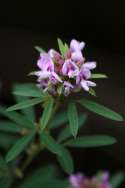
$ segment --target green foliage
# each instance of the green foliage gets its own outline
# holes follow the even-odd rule
[[[92,88],[89,89],[89,94],[93,95],[92,96],[96,97],[96,93],[94,89]]]
[[[56,176],[57,170],[55,166],[53,165],[47,165],[47,166],[36,169],[36,170],[29,174],[29,176],[25,179],[24,180],[21,186],[21,188],[26,187],[26,188],[30,187],[34,184],[35,185],[39,185],[46,181],[48,181],[53,180]]]
[[[38,46],[33,47],[40,53],[45,53],[45,50],[42,48]]]
[[[25,186],[26,185],[19,187],[22,188],[36,188],[34,187],[41,188],[64,188],[69,186],[67,185],[69,185],[67,181],[54,179],[50,180],[44,180],[46,181],[42,180],[38,182],[34,182],[36,181],[32,182],[32,184],[29,183],[29,184]]]
[[[113,111],[108,108],[93,101],[85,99],[80,100],[78,102],[83,106],[89,110],[98,114],[107,118],[117,121],[123,121],[123,119],[121,115]]]
[[[41,136],[41,143],[46,146],[46,148],[52,152],[53,153],[58,155],[62,155],[62,152],[60,144],[59,144],[55,141],[53,137],[48,134],[44,132],[42,132],[40,136]]]
[[[107,75],[103,74],[92,74],[91,77],[91,79],[98,79],[103,78],[107,78]]]
[[[62,142],[72,136],[69,126],[67,126],[63,128],[62,131],[61,130],[58,136],[58,142]],[[81,115],[80,114],[78,121],[79,119],[78,123],[80,129],[85,123],[87,119],[87,115],[85,114]]]
[[[22,128],[23,126],[23,128],[34,129],[34,123],[28,119],[24,116],[16,112],[8,112],[5,107],[0,106],[0,114],[1,114],[8,118],[14,122],[19,126]]]
[[[68,116],[70,128],[71,132],[74,137],[76,137],[78,130],[78,126],[79,128],[78,123],[78,116],[77,109],[75,103],[71,102],[68,104]]]
[[[10,188],[11,182],[11,178],[9,177],[2,177],[4,178],[0,178],[0,187],[3,188]]]
[[[65,111],[61,111],[61,112],[55,114],[54,118],[52,118],[51,122],[50,122],[48,127],[51,129],[54,129],[59,127],[63,125],[68,122],[68,118],[66,112]]]
[[[62,154],[60,157],[58,154],[57,159],[59,162],[64,171],[68,174],[72,174],[74,170],[74,165],[72,157],[70,153],[66,148],[62,146],[61,148],[62,150]]]
[[[10,121],[0,121],[0,131],[8,132],[15,133],[19,133],[22,129],[16,124]]]
[[[35,114],[35,110],[33,106],[30,106],[30,107],[22,109],[21,110],[21,111],[24,115],[25,116],[34,123],[36,119]],[[15,95],[14,97],[17,103],[21,102],[27,99],[29,99],[29,97],[19,96],[20,95]]]
[[[0,178],[3,177],[4,177],[8,176],[9,170],[7,165],[2,156],[0,154]]]
[[[36,98],[32,99],[28,99],[18,103],[19,104],[16,104],[8,108],[7,111],[21,110],[19,109],[21,109],[30,107],[40,103],[43,101],[43,98]]]
[[[51,117],[53,109],[53,99],[51,98],[46,102],[45,106],[42,116],[40,120],[40,128],[42,132],[46,127]]]
[[[119,187],[124,180],[125,178],[125,174],[123,172],[119,172],[119,173],[114,174],[110,180],[111,187],[114,188],[119,188]]]
[[[25,84],[15,84],[13,88],[13,94],[16,95],[24,96],[29,97],[45,97],[48,95],[44,93],[43,92],[43,91],[33,84],[29,83]]]
[[[6,133],[7,134],[3,133],[0,133],[0,148],[7,149],[16,142],[18,137],[17,136]]]
[[[62,42],[62,40],[58,38],[59,39],[57,39],[60,52],[63,57],[66,56],[64,55],[68,52],[68,48],[69,49],[67,44]]]
[[[111,145],[115,143],[116,143],[116,139],[113,137],[105,135],[93,135],[91,136],[85,136],[79,137],[76,139],[72,139],[66,142],[65,144],[66,146],[75,147],[88,147],[86,148],[93,147],[97,147]]]
[[[26,147],[31,141],[32,140],[34,136],[34,132],[32,133],[31,133],[27,135],[24,136],[18,140],[8,152],[6,156],[6,161],[8,162],[12,160],[18,156]]]

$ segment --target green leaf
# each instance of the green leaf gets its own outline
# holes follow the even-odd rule
[[[60,145],[55,141],[53,137],[48,134],[44,132],[42,132],[41,135],[40,134],[42,144],[44,144],[48,150],[49,150],[53,153],[58,155],[62,155],[61,145]]]
[[[35,110],[33,106],[27,108],[21,109],[21,111],[24,115],[25,116],[34,123],[36,119],[35,114]],[[29,99],[29,97],[19,96],[20,95],[15,95],[15,97],[14,97],[17,103],[18,103],[25,100],[25,99]]]
[[[32,140],[34,136],[34,132],[32,133],[31,133],[27,135],[24,136],[18,140],[8,152],[6,156],[6,162],[8,162],[12,160],[18,156],[26,147],[31,141]]]
[[[40,127],[41,131],[43,131],[47,125],[51,117],[53,109],[53,100],[54,99],[50,98],[45,107],[41,118],[40,121]]]
[[[13,123],[9,121],[0,121],[0,131],[2,131],[14,133],[18,133],[23,129],[19,128],[19,126],[14,123]]]
[[[57,142],[61,142],[65,140],[71,136],[72,135],[70,129],[68,125],[67,127],[66,127],[60,132],[57,140],[59,141]],[[79,117],[79,128],[81,128],[85,123],[87,119],[87,115],[85,114],[81,115]]]
[[[33,84],[27,83],[29,84],[15,84],[14,88],[13,89],[13,94],[22,96],[31,97],[45,97],[46,96],[41,89],[40,89]]]
[[[72,139],[66,142],[65,145],[73,147],[98,147],[102,146],[111,145],[115,143],[116,143],[116,139],[114,137],[102,135],[94,135],[90,136],[87,136],[79,137],[76,139]]]
[[[20,102],[19,103],[12,106],[7,109],[7,111],[12,111],[21,109],[31,107],[29,106],[33,106],[42,102],[43,100],[43,98],[36,98],[32,99],[28,99],[24,101]]]
[[[10,188],[10,187],[12,180],[10,177],[4,177],[0,178],[0,187],[3,188]]]
[[[49,181],[54,179],[56,175],[56,169],[54,165],[48,165],[44,167],[42,167],[37,169],[32,173],[25,179],[24,180],[23,185],[22,183],[21,187],[27,187],[25,188],[32,186],[33,184],[37,185],[46,181]]]
[[[64,171],[69,174],[72,174],[74,170],[74,165],[71,154],[70,153],[67,149],[62,146],[62,155],[61,156],[57,156],[57,159],[59,162]]]
[[[31,121],[22,115],[16,112],[8,112],[5,110],[7,109],[1,106],[0,107],[0,114],[5,115],[3,116],[7,117],[14,122],[19,126],[22,128],[22,127],[30,129],[34,129],[35,127],[32,121]]]
[[[67,53],[69,49],[67,44],[66,43],[64,44],[61,39],[57,38],[59,39],[57,39],[60,52],[63,57],[66,53]]]
[[[118,188],[124,180],[125,178],[125,174],[122,172],[118,172],[120,173],[116,173],[115,176],[114,174],[110,180],[111,187],[114,188]]]
[[[4,177],[8,176],[9,172],[9,169],[6,163],[1,155],[0,156],[0,178],[3,177]]]
[[[7,134],[3,133],[0,133],[0,148],[7,149],[16,142],[18,137],[17,136],[6,133]]]
[[[89,110],[98,114],[107,118],[117,121],[123,121],[123,117],[119,114],[115,112],[104,106],[97,103],[96,102],[85,99],[80,100],[78,102],[83,106]]]
[[[96,93],[94,89],[92,88],[89,89],[89,94],[90,94],[96,97]]]
[[[68,104],[68,116],[70,128],[71,132],[74,137],[76,137],[78,130],[78,126],[79,128],[78,123],[78,116],[77,109],[75,103],[71,102]]]
[[[33,47],[39,52],[41,53],[45,53],[45,50],[38,46]]]
[[[57,113],[51,121],[50,120],[49,127],[50,129],[54,129],[60,127],[62,125],[63,125],[68,122],[68,118],[66,112],[64,111],[60,111],[62,112]]]
[[[91,77],[91,79],[96,79],[103,78],[107,78],[107,75],[103,74],[92,74]]]
[[[23,185],[19,188],[35,188],[33,187],[42,188],[64,188],[69,186],[69,185],[68,181],[54,179],[50,180],[42,180],[44,179],[41,180],[37,182],[33,181],[35,182],[32,182],[32,185],[29,181],[29,184],[25,185],[27,186]]]

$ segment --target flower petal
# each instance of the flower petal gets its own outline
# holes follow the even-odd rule
[[[84,68],[88,68],[90,70],[94,69],[95,67],[96,69],[96,62],[87,62],[84,64],[83,65]]]

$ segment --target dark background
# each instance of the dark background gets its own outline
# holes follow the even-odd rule
[[[26,76],[35,66],[36,61],[38,57],[38,53],[32,48],[36,45],[39,45],[47,49],[51,47],[57,47],[56,42],[56,38],[59,37],[68,42],[73,38],[85,41],[86,43],[86,48],[84,52],[86,56],[89,60],[96,60],[98,64],[97,72],[105,73],[109,76],[109,80],[98,81],[97,93],[98,97],[98,101],[121,113],[124,117],[125,113],[124,111],[125,81],[125,1],[120,0],[118,1],[88,0],[78,1],[65,1],[61,0],[52,1],[48,0],[44,1],[12,0],[1,2],[0,9],[0,79],[2,82],[2,86],[0,96],[1,103],[8,104],[12,104],[12,97],[10,94],[11,87],[14,82],[30,82],[33,80]],[[118,139],[118,143],[112,146],[99,149],[90,149],[80,151],[76,150],[73,151],[76,164],[76,170],[82,170],[89,174],[95,173],[99,169],[106,169],[111,171],[109,172],[115,172],[119,170],[125,170],[125,124],[115,122],[90,114],[90,118],[86,125],[83,129],[83,133],[89,134],[98,133],[106,133],[114,136]],[[52,160],[49,157],[48,155],[48,160]]]

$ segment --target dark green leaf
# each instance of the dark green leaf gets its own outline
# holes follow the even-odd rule
[[[55,179],[51,180],[44,180],[46,181],[42,180],[37,182],[33,181],[35,182],[32,182],[32,185],[29,181],[29,185],[28,183],[25,187],[25,185],[20,187],[21,188],[35,188],[33,187],[42,188],[64,188],[68,187],[69,184],[68,181],[59,180]]]
[[[32,185],[33,184],[39,184],[40,182],[43,183],[43,181],[48,181],[53,180],[56,176],[56,169],[54,165],[48,165],[44,167],[42,167],[37,169],[25,179],[24,178],[23,187],[27,187],[26,188]]]
[[[65,145],[73,147],[98,147],[102,146],[111,145],[115,143],[116,143],[116,139],[114,137],[102,135],[94,135],[90,136],[87,136],[79,137],[76,139],[72,139],[66,142]]]
[[[13,89],[13,94],[22,96],[33,97],[45,97],[46,96],[41,89],[40,89],[33,84],[15,84],[14,88]]]
[[[47,125],[51,117],[53,109],[53,100],[51,97],[48,102],[47,102],[43,112],[42,116],[40,120],[40,127],[41,131],[43,131]]]
[[[49,128],[52,129],[60,127],[62,125],[63,125],[68,122],[68,118],[66,112],[64,111],[60,111],[62,112],[57,113],[54,117],[50,122],[49,124]]]
[[[74,169],[74,165],[71,154],[70,153],[67,149],[62,146],[62,155],[61,156],[57,156],[57,158],[61,166],[66,173],[71,174],[73,173]]]
[[[8,177],[3,177],[1,178],[0,179],[0,188],[10,188],[11,182],[12,180]]]
[[[78,126],[79,128],[78,123],[78,116],[77,109],[75,103],[71,102],[68,104],[68,116],[70,128],[71,132],[74,137],[76,137],[78,130]]]
[[[9,172],[8,166],[7,165],[2,156],[0,154],[0,177],[3,177],[8,176]]]
[[[18,156],[26,147],[31,141],[33,139],[34,133],[31,133],[31,134],[23,136],[23,137],[18,140],[8,152],[6,156],[6,161],[8,162],[12,160]]]
[[[117,121],[123,121],[123,119],[121,115],[115,112],[104,106],[92,101],[85,99],[81,99],[83,100],[79,100],[79,103],[83,106],[89,110],[98,114],[107,118]]]
[[[21,111],[24,115],[25,116],[30,120],[33,122],[35,122],[35,110],[33,106],[23,109],[21,109]],[[20,95],[15,95],[15,99],[17,103],[18,103],[25,100],[25,99],[29,99],[29,97],[19,96]]]
[[[96,96],[96,93],[94,89],[92,88],[89,89],[89,94],[94,95],[92,96]]]
[[[62,155],[62,153],[61,146],[55,141],[53,137],[44,132],[42,132],[41,135],[40,134],[42,144],[44,144],[48,150],[49,150],[53,153],[58,155]]]
[[[122,172],[118,172],[120,173],[116,173],[115,176],[114,174],[110,180],[110,183],[112,188],[119,188],[119,187],[121,184],[125,179],[125,174]]]
[[[42,102],[43,100],[43,98],[36,98],[32,99],[28,99],[24,101],[20,102],[19,103],[12,106],[7,109],[7,111],[12,111],[21,109],[31,107],[29,106],[33,106]]]
[[[92,79],[105,78],[107,78],[107,75],[103,74],[92,74],[91,76],[91,80]]]
[[[44,51],[41,47],[38,46],[33,47],[39,52],[41,53],[45,53],[45,49]]]
[[[65,140],[71,136],[72,135],[70,130],[69,126],[65,127],[59,134],[58,138],[58,142],[61,142]],[[79,127],[80,129],[82,125],[84,125],[87,119],[87,115],[85,114],[81,115],[80,114],[79,121]]]
[[[16,124],[9,121],[0,121],[0,131],[3,131],[15,133],[20,132],[22,129],[17,125]]]
[[[7,149],[16,142],[18,137],[17,137],[13,135],[2,133],[0,133],[0,148]]]
[[[7,117],[11,120],[15,122],[15,123],[21,127],[27,128],[30,129],[34,129],[35,127],[32,121],[31,121],[22,115],[16,112],[7,112],[6,108],[5,108],[1,106],[0,107],[0,114],[1,114]]]

